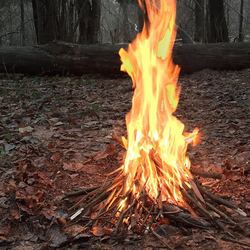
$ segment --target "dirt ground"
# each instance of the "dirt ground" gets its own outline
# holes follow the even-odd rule
[[[107,174],[121,165],[124,151],[112,138],[114,131],[122,136],[126,134],[124,119],[130,108],[132,92],[130,79],[109,79],[95,78],[91,76],[78,77],[27,77],[19,75],[0,75],[0,82],[0,249],[78,249],[163,249],[167,247],[161,241],[152,235],[137,235],[123,236],[116,242],[102,232],[95,237],[89,234],[81,224],[67,222],[67,201],[61,201],[64,193],[80,188],[94,186],[103,182]],[[250,191],[250,70],[234,72],[219,72],[207,70],[180,78],[182,89],[180,103],[176,114],[185,124],[188,132],[196,127],[200,128],[202,137],[199,145],[188,150],[194,168],[220,174],[223,179],[199,178],[201,182],[217,194],[233,202],[249,215],[240,219],[229,209],[221,207],[235,219],[240,227],[249,228],[243,235],[237,232],[231,237],[221,231],[214,228],[207,230],[185,227],[167,226],[168,235],[163,235],[164,240],[174,249],[250,249]]]

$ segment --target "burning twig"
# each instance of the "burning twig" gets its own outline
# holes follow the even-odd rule
[[[120,215],[115,228],[115,233],[118,233],[118,231],[122,223],[125,218],[125,217],[129,211],[130,212],[132,210],[135,204],[135,199],[130,206],[125,210],[120,214],[122,215]]]

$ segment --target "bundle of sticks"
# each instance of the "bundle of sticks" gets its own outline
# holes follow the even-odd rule
[[[76,197],[78,200],[69,209],[71,215],[69,221],[74,222],[79,220],[84,222],[85,227],[91,229],[97,226],[105,228],[110,228],[112,233],[117,234],[127,232],[130,230],[142,234],[150,231],[155,233],[153,229],[157,224],[162,224],[165,219],[170,223],[201,228],[207,228],[214,226],[226,232],[228,231],[226,225],[237,227],[237,223],[227,214],[220,208],[221,205],[228,208],[242,216],[247,216],[242,210],[232,203],[212,193],[205,187],[201,185],[197,179],[191,179],[190,186],[183,184],[181,191],[186,203],[190,206],[188,210],[173,204],[161,201],[160,197],[155,200],[149,197],[144,187],[142,188],[139,195],[135,198],[132,192],[123,197],[123,193],[126,177],[125,179],[121,168],[108,175],[105,183],[101,186],[96,186],[79,190],[65,194],[64,199]],[[122,210],[120,204],[126,197],[126,206]]]

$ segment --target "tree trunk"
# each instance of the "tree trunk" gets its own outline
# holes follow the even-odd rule
[[[181,26],[182,25],[177,26],[178,29],[177,30],[177,37],[180,37],[181,38],[183,43],[186,44],[190,44],[194,43],[193,39],[192,38]]]
[[[15,33],[13,27],[14,26],[13,23],[14,20],[12,19],[14,19],[12,13],[13,15],[12,11],[11,6],[10,4],[8,7],[9,8],[8,13],[9,11],[9,28],[10,32],[9,37],[9,45],[11,46],[15,45],[14,41],[14,37],[13,34]]]
[[[100,26],[101,6],[101,0],[92,0],[92,4],[89,0],[81,1],[83,0],[78,0],[77,3],[78,14],[79,22],[79,38],[78,42],[84,44],[89,44],[98,43],[98,34]]]
[[[88,33],[87,35],[88,30],[88,26],[91,8],[90,2],[87,0],[81,1],[83,0],[77,0],[77,5],[79,24],[79,37],[78,42],[84,44],[86,44],[88,39],[87,40]]]
[[[205,19],[206,21],[205,12],[205,0],[196,0],[195,3],[195,35],[194,40],[197,42],[205,42]]]
[[[66,41],[68,36],[67,31],[67,24],[68,20],[67,9],[67,1],[59,1],[57,12],[58,12],[58,21],[57,19],[58,24],[57,24],[59,28],[58,34],[58,38],[57,39],[65,41],[65,39]]]
[[[25,29],[24,14],[24,0],[20,0],[20,14],[21,12],[20,20],[21,18],[20,23],[20,29],[21,41],[21,45],[24,46],[25,44]]]
[[[37,7],[36,0],[32,0],[32,1],[33,17],[35,30],[36,36],[36,40],[38,44],[38,38],[39,34],[38,29],[38,14],[37,14],[38,12]]]
[[[224,7],[224,0],[209,0],[208,4],[209,24],[209,33],[208,42],[213,43],[223,42],[227,42],[229,41],[227,23],[226,23]]]
[[[46,0],[32,0],[33,8],[34,23],[35,23],[37,38],[37,43],[40,44],[44,44],[52,41],[56,39],[57,39],[57,35],[58,31],[57,26],[57,19],[56,21],[57,16],[56,14],[57,6],[56,1]]]
[[[74,42],[75,41],[74,37],[75,37],[73,28],[74,26],[74,4],[71,0],[69,3],[69,8],[68,13],[69,11],[68,17],[67,34],[67,36],[66,41],[70,42]]]
[[[239,25],[239,42],[243,42],[244,38],[243,27],[243,22],[244,12],[243,14],[244,6],[244,0],[241,0],[240,8],[240,12]]]
[[[121,27],[122,33],[122,42],[129,42],[131,38],[130,37],[130,28],[129,24],[128,9],[128,2],[126,1],[122,1],[120,4],[122,11],[122,29]]]
[[[89,22],[88,25],[88,41],[86,41],[90,44],[94,44],[98,43],[98,38],[100,27],[101,8],[101,0],[92,0],[92,5]]]
[[[121,63],[118,52],[120,48],[126,48],[128,44],[118,45],[79,45],[60,42],[56,42],[48,44],[32,47],[18,47],[0,48],[0,72],[5,73],[46,74],[73,74],[77,75],[88,74],[100,74],[110,76],[121,75],[120,68]],[[180,66],[183,73],[192,73],[207,68],[221,70],[238,70],[246,68],[250,68],[250,43],[222,43],[220,44],[190,44],[179,46],[175,46],[174,51],[174,62]]]

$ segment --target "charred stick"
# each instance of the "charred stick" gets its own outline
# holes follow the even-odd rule
[[[112,183],[111,180],[109,183],[108,181],[108,185],[107,183],[105,187],[105,183],[102,187],[98,187],[100,188],[94,190],[83,197],[75,204],[71,207],[70,206],[69,210],[72,210],[79,206],[84,200],[86,200],[93,195],[95,195],[95,196],[101,193],[102,193],[108,189]]]
[[[205,201],[201,194],[201,193],[196,184],[193,180],[190,181],[191,187],[192,189],[197,198],[203,203],[205,203]],[[186,185],[185,182],[184,184]]]
[[[146,216],[143,221],[142,224],[142,226],[146,226],[145,225],[148,220],[148,219],[152,212],[154,208],[154,205],[152,205],[150,209],[151,210],[144,210],[147,212]]]
[[[215,212],[228,221],[228,223],[233,224],[231,225],[236,225],[236,223],[232,220],[224,213],[215,207],[211,204],[207,202],[206,201],[206,205]]]
[[[71,220],[75,219],[77,217],[84,212],[85,212],[86,215],[86,213],[89,208],[96,205],[97,203],[103,199],[105,199],[105,197],[109,194],[106,191],[106,190],[102,192],[97,198],[93,200],[84,207],[80,209],[75,213],[71,216]],[[82,200],[81,198],[80,202],[81,202],[85,199]],[[77,204],[78,206],[79,201]]]
[[[99,202],[103,201],[108,195],[108,193],[106,191],[105,189],[105,191],[101,193],[98,197],[93,200],[84,207],[83,206],[83,211],[87,212],[86,211],[90,208],[93,207]]]
[[[198,201],[189,194],[188,193],[186,190],[183,189],[181,190],[184,195],[188,200],[189,202],[190,200],[193,204],[195,206],[200,209],[201,212],[211,220],[213,220],[213,216],[201,205],[199,201]]]
[[[66,227],[71,227],[69,226],[75,225],[81,222],[90,221],[90,218],[88,217],[82,216],[82,217],[77,219],[73,221],[72,220],[68,223],[67,223]]]
[[[199,187],[200,191],[206,195],[212,200],[219,204],[224,205],[227,207],[234,209],[238,209],[237,208],[233,203],[213,194],[207,190],[201,185],[198,182],[197,185]]]
[[[242,245],[248,247],[248,250],[250,248],[250,244],[247,242],[241,241],[243,240],[238,240],[224,236],[221,238],[226,241],[228,241],[239,244],[240,245]]]
[[[88,200],[86,199],[92,196],[90,195],[93,195],[98,192],[98,191],[100,188],[98,190],[94,190],[86,195],[84,196],[71,207],[70,206],[69,211],[73,210],[78,207],[82,202],[83,204],[83,201]]]
[[[173,214],[177,214],[181,212],[182,210],[178,207],[175,206],[175,210],[171,209],[170,209],[165,205],[163,206],[164,210],[163,211],[163,215],[166,215],[171,214],[169,215]]]
[[[150,208],[150,212],[145,206],[142,205],[143,209],[150,215],[159,214],[159,212],[154,211],[153,213],[153,210],[158,209],[155,205],[152,205],[151,210]],[[148,226],[147,225],[148,229],[150,229],[151,231],[153,223],[158,223],[156,217],[154,216],[152,216],[152,220]],[[161,227],[159,227],[160,230],[166,235],[167,235],[166,231]],[[145,222],[146,224],[146,221]]]
[[[78,190],[69,192],[64,194],[63,200],[64,199],[74,196],[78,196],[84,194],[86,194],[95,190],[99,188],[101,186],[96,186],[92,187],[84,188]]]

